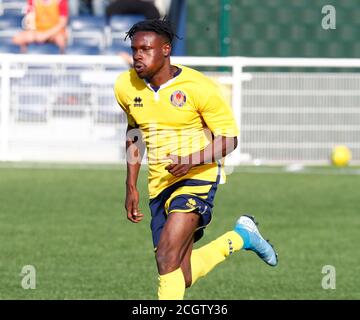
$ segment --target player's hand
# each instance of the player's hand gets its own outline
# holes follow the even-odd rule
[[[127,188],[126,194],[125,207],[125,208],[127,212],[127,217],[131,222],[136,223],[140,222],[142,220],[144,215],[141,213],[138,207],[139,199],[139,194],[136,188]]]
[[[193,165],[189,163],[189,160],[186,156],[185,158],[175,155],[171,155],[171,154],[164,158],[165,162],[166,160],[170,160],[171,163],[164,168],[170,173],[176,177],[180,177],[186,175],[193,166]]]

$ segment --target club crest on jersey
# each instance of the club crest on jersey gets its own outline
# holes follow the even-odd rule
[[[185,93],[179,90],[174,92],[173,92],[170,98],[171,102],[174,106],[181,107],[186,103],[186,97]]]

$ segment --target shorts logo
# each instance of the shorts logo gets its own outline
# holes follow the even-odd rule
[[[186,204],[186,206],[192,209],[196,208],[196,202],[193,198],[189,198]]]
[[[173,92],[170,98],[171,102],[174,106],[181,107],[186,103],[186,96],[184,92],[178,90],[178,91]]]

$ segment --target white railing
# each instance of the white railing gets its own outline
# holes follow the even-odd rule
[[[207,67],[205,72],[219,82],[228,96],[241,130],[239,147],[228,159],[228,163],[328,163],[331,150],[336,144],[346,144],[353,152],[353,163],[360,162],[360,75],[357,71],[360,66],[360,59],[255,58],[239,57],[173,57],[173,62],[198,68]],[[23,161],[124,162],[124,145],[126,118],[114,100],[112,88],[117,75],[127,67],[119,57],[52,55],[47,56],[25,55],[0,55],[1,66],[0,73],[1,82],[0,93],[0,161]],[[351,68],[350,72],[305,72],[299,68],[297,72],[252,71],[247,67],[312,67]],[[210,72],[210,67],[216,70]]]

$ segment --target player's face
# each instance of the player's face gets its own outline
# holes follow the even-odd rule
[[[131,44],[132,52],[133,52],[134,68],[136,72],[140,78],[145,78],[151,80],[155,75],[159,73],[166,63],[168,63],[169,59],[166,59],[169,57],[171,48],[169,43],[166,42],[165,38],[159,35],[154,32],[142,31],[134,34]]]

